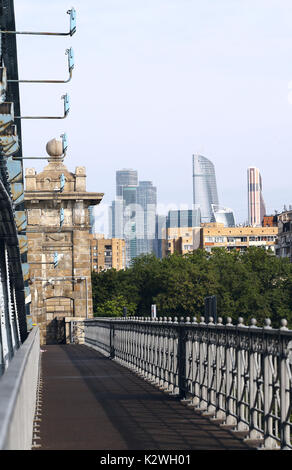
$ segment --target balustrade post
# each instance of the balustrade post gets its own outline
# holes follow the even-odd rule
[[[216,412],[216,372],[217,374],[216,365],[216,346],[215,341],[213,341],[214,334],[214,330],[210,328],[208,332],[207,347],[207,361],[208,365],[207,366],[207,411],[203,414],[211,416],[215,416]],[[215,326],[214,322],[214,318],[210,315],[208,325]]]
[[[273,360],[273,356],[271,352],[268,344],[267,344],[264,352],[263,367],[263,397],[264,419],[264,439],[263,448],[273,448],[277,447],[277,444],[272,436],[273,436],[273,417],[271,416],[271,412],[273,404],[273,380],[271,366]]]
[[[174,382],[173,361],[173,345],[174,343],[173,334],[170,329],[169,334],[167,340],[168,348],[167,365],[168,363],[167,382],[167,391],[171,393],[173,392],[174,388]],[[172,323],[172,317],[168,317],[168,324],[171,325]]]
[[[244,328],[246,328],[243,324],[243,318],[239,316],[236,334],[237,336],[236,364],[237,374],[237,416],[237,431],[244,431],[248,430],[247,418],[248,412],[246,408],[248,405],[246,404],[247,388],[247,383],[249,379],[249,375],[246,370],[247,361],[245,345],[244,339],[245,339],[244,335],[245,333]]]
[[[233,333],[231,329],[235,326],[232,323],[232,319],[228,316],[226,327],[226,352],[225,350],[226,358],[226,420],[225,425],[232,425],[236,426],[237,422],[235,411],[235,398],[233,394],[234,393],[235,379],[234,372],[235,374],[235,353],[233,343]]]
[[[180,324],[178,328],[178,392],[180,400],[186,398],[186,388],[185,384],[186,380],[186,329],[183,322],[184,318],[181,318]]]
[[[176,336],[177,337],[173,337],[173,349],[172,353],[173,365],[173,388],[172,393],[175,394],[179,394],[179,365],[178,358],[179,360],[178,353],[178,349],[179,341],[178,339],[179,335],[178,318],[174,316],[173,322],[175,326]]]
[[[199,404],[198,408],[200,411],[204,411],[207,409],[208,395],[208,389],[207,391],[208,385],[208,344],[204,340],[204,330],[203,327],[200,331],[199,350]],[[204,316],[202,315],[200,325],[204,326],[206,325]]]
[[[290,421],[291,409],[291,387],[292,383],[291,378],[291,371],[289,361],[292,348],[292,341],[289,342],[288,339],[283,336],[281,338],[281,353],[280,376],[280,404],[281,408],[280,417],[280,427],[281,449],[284,450],[292,450],[291,437]],[[285,323],[281,329],[287,329]]]
[[[219,326],[219,330],[217,330],[216,353],[216,412],[215,419],[222,420],[226,419],[226,409],[225,405],[226,401],[224,391],[224,383],[226,378],[225,355],[225,342],[223,345],[223,339],[227,337],[224,335],[223,322],[222,317],[218,317],[217,322],[217,329]]]
[[[114,340],[115,334],[114,322],[110,322],[110,358],[113,359],[115,358],[115,344]]]
[[[249,355],[249,396],[250,418],[250,430],[248,438],[252,440],[257,439],[263,439],[263,434],[257,429],[260,429],[260,420],[261,418],[259,410],[258,399],[261,393],[261,380],[259,376],[259,372],[262,373],[261,369],[259,369],[258,358],[258,354],[256,350],[255,346],[250,340]]]

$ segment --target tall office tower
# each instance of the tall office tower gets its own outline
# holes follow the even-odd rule
[[[265,204],[263,199],[262,192],[262,181],[260,173],[258,168],[254,167],[250,167],[247,169],[248,199],[248,221],[249,225],[256,226],[261,226],[262,224],[263,218],[266,212]]]
[[[169,210],[166,220],[166,228],[187,228],[187,227],[191,228],[200,226],[200,209],[188,209],[186,210]]]
[[[157,189],[153,185],[151,181],[142,181],[138,183],[138,175],[137,171],[130,169],[124,169],[116,171],[116,199],[112,202],[111,213],[111,234],[113,238],[124,238],[126,242],[126,266],[130,265],[132,259],[141,254],[149,253],[154,251],[155,227],[155,220],[157,201]]]
[[[156,215],[155,220],[155,233],[154,248],[154,252],[157,258],[162,258],[162,245],[164,239],[165,241],[166,231],[166,224],[167,216],[165,215]]]
[[[157,201],[157,189],[151,181],[140,181],[137,190],[137,227],[136,225],[137,233],[137,255],[151,253],[154,251],[155,228]]]
[[[222,223],[224,224],[224,227],[234,227],[235,225],[235,220],[234,213],[232,209],[223,207],[218,205],[212,204],[212,209],[214,217],[215,222]]]
[[[94,233],[95,218],[94,211],[94,206],[89,206],[88,210],[89,212],[89,224],[90,228],[89,229],[89,233],[92,234]]]
[[[128,169],[116,170],[116,197],[110,209],[110,223],[109,232],[112,238],[125,239],[126,245],[126,264],[128,267],[132,259],[137,255],[136,240],[136,222],[138,174],[136,170]]]
[[[126,266],[130,266],[131,260],[137,256],[137,243],[136,236],[137,214],[137,186],[125,186],[125,184],[122,188],[123,210],[123,224],[124,238],[126,242]]]
[[[123,222],[123,201],[122,197],[116,197],[116,198],[113,202],[112,200],[112,205],[110,209],[109,224],[110,224],[109,231],[109,237],[112,238],[116,238],[121,239],[124,237]]]
[[[193,155],[193,203],[195,208],[200,208],[201,214],[201,222],[203,223],[215,221],[214,220],[211,204],[219,204],[217,190],[214,164],[205,157],[197,154],[198,155]]]
[[[138,174],[136,170],[128,169],[124,169],[120,170],[116,170],[116,194],[119,198],[123,196],[123,187],[133,186],[137,186],[138,184]]]

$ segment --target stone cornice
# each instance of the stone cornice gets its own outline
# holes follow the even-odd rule
[[[60,193],[59,191],[43,191],[37,190],[35,191],[24,191],[24,197],[25,201],[36,200],[42,201],[53,200],[74,200],[74,201],[78,200],[95,201],[95,205],[103,199],[104,193],[84,192],[64,192]]]

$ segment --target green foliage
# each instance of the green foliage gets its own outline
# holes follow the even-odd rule
[[[252,247],[242,254],[236,251],[228,252],[224,249],[217,248],[210,254],[203,250],[197,250],[186,255],[174,254],[161,260],[152,255],[141,256],[133,260],[131,267],[123,271],[109,270],[98,273],[92,273],[93,299],[94,311],[96,315],[122,316],[123,307],[127,307],[128,315],[150,315],[151,304],[156,304],[158,315],[169,316],[199,316],[204,314],[204,298],[209,295],[217,295],[217,313],[224,318],[231,316],[235,322],[241,315],[247,323],[253,316],[257,319],[259,326],[267,316],[272,320],[274,326],[279,327],[281,318],[287,318],[289,326],[292,326],[292,266],[287,259],[278,258],[262,248]]]
[[[136,311],[136,304],[129,302],[121,295],[117,295],[117,296],[111,299],[106,300],[102,303],[98,304],[95,312],[93,316],[100,317],[121,317],[123,314],[123,307],[127,308],[128,315],[134,316]]]

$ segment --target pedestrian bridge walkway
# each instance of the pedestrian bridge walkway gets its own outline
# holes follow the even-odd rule
[[[33,443],[37,450],[169,450],[251,450],[250,446],[242,439],[242,435],[232,432],[192,408],[187,407],[177,398],[158,389],[125,367],[98,352],[84,345],[44,345],[41,360],[41,378]]]

